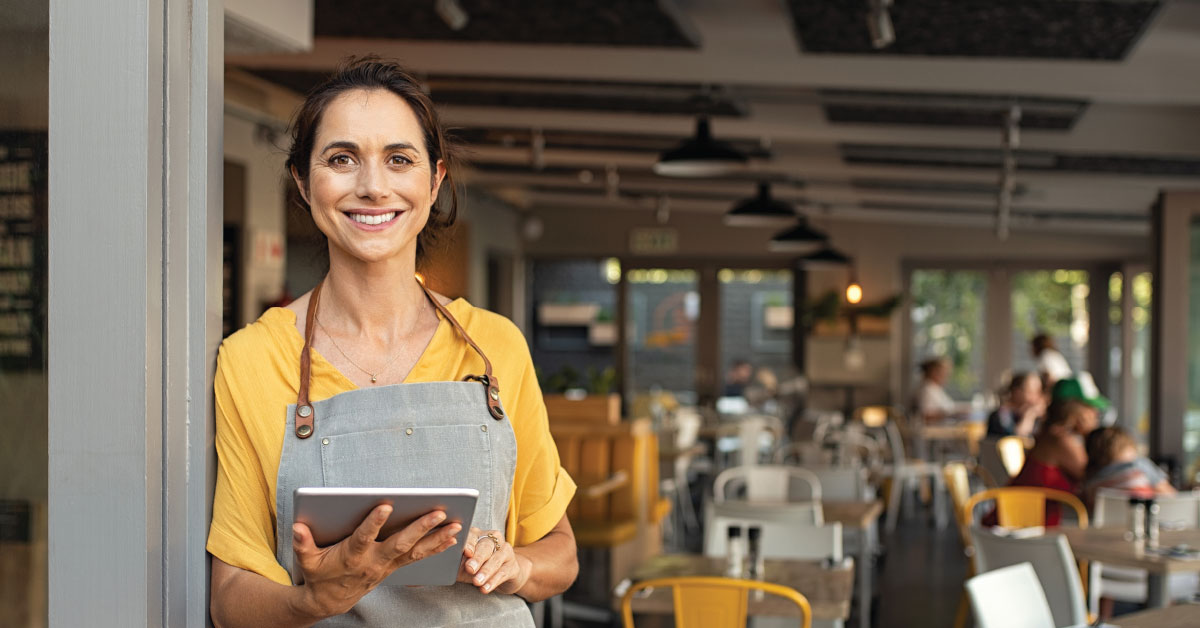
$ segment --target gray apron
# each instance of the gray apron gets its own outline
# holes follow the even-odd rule
[[[313,329],[321,288],[319,283],[310,297],[301,362],[300,390],[297,403],[287,407],[286,430],[277,479],[276,558],[290,573],[296,569],[292,547],[293,491],[300,487],[474,488],[480,492],[472,525],[483,530],[504,530],[516,459],[516,438],[500,404],[499,386],[487,358],[450,313],[429,292],[425,292],[440,314],[485,361],[485,374],[460,382],[436,382],[393,385],[345,392],[311,404],[308,399]],[[317,626],[413,626],[491,626],[529,628],[535,626],[525,601],[515,595],[483,594],[470,584],[458,583],[450,586],[407,587],[382,584],[362,598],[349,613],[318,622]]]

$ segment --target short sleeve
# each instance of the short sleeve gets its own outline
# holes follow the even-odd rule
[[[506,402],[517,438],[518,456],[506,534],[515,546],[528,545],[542,538],[554,528],[563,517],[576,490],[576,484],[561,465],[556,445],[550,433],[547,414],[528,349],[515,326],[513,330],[519,340],[522,349],[511,353],[522,358],[524,365],[516,382],[511,404]]]
[[[208,553],[233,566],[254,572],[281,584],[290,584],[290,576],[275,558],[275,522],[271,507],[274,499],[269,490],[261,460],[238,410],[238,379],[233,372],[237,366],[231,362],[224,346],[219,354],[214,382],[216,424],[215,441],[217,456],[217,475],[213,506],[213,513],[207,545]]]

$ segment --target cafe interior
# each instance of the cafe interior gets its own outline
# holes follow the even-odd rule
[[[1200,444],[1200,28],[1200,3],[1181,0],[844,0],[564,0],[560,2],[229,0],[225,6],[224,187],[224,328],[227,335],[312,288],[326,268],[312,221],[297,206],[284,167],[288,122],[304,94],[348,56],[395,58],[418,76],[467,154],[460,221],[419,270],[431,287],[512,319],[528,339],[561,463],[579,486],[568,513],[578,541],[581,574],[571,589],[534,609],[543,626],[772,626],[1197,626],[1200,621]],[[1045,444],[1070,408],[1091,416],[1091,426],[1070,436],[1091,455],[1085,474],[1064,480]]]

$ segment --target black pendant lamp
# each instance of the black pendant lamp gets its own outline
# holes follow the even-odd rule
[[[802,267],[809,270],[818,269],[830,269],[843,267],[849,265],[851,261],[849,257],[831,247],[827,246],[822,249],[814,253],[800,258],[799,262]]]
[[[714,139],[711,134],[708,118],[703,116],[697,119],[695,136],[685,140],[677,147],[663,153],[658,161],[653,167],[654,172],[662,176],[681,177],[707,177],[725,173],[746,163],[748,159],[746,155],[726,143]]]
[[[724,218],[724,224],[730,226],[768,226],[785,224],[795,219],[796,215],[794,208],[789,204],[772,197],[770,191],[770,184],[766,182],[759,182],[758,187],[758,193],[755,197],[742,201],[726,214]]]
[[[794,226],[775,235],[768,244],[768,251],[777,252],[808,253],[827,245],[827,235],[810,227],[804,217],[800,216]]]

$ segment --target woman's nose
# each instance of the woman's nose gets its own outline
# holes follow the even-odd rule
[[[367,162],[359,170],[357,195],[361,198],[376,200],[388,196],[389,191],[384,167],[379,164]]]

